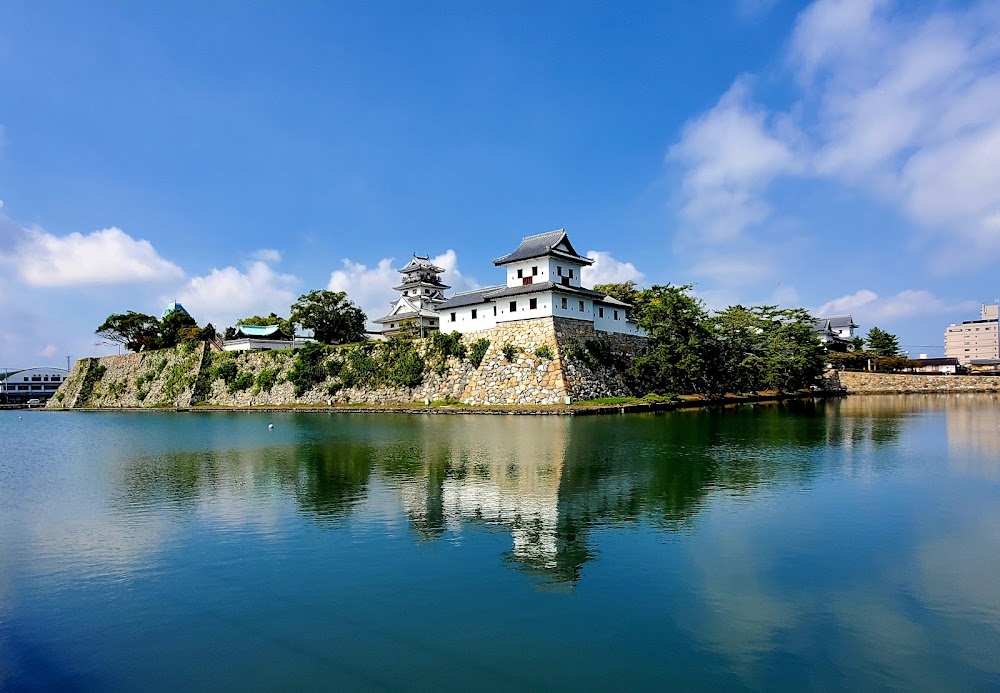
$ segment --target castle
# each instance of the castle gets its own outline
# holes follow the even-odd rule
[[[493,265],[506,268],[506,283],[458,293],[446,299],[443,292],[449,288],[440,278],[443,268],[437,267],[426,257],[416,256],[400,271],[404,278],[400,285],[393,288],[401,293],[388,314],[376,320],[386,336],[409,330],[417,330],[421,336],[433,331],[468,333],[489,330],[504,323],[550,317],[570,319],[589,323],[595,331],[644,336],[644,332],[628,314],[630,305],[600,292],[581,286],[581,272],[584,267],[593,264],[593,260],[579,254],[571,243],[564,228],[554,231],[525,237],[514,251],[494,260]]]

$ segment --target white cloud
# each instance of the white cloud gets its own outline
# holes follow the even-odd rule
[[[231,266],[220,269],[213,268],[208,275],[192,277],[176,295],[162,297],[164,303],[176,300],[182,303],[185,307],[200,324],[210,322],[219,328],[231,325],[241,318],[257,314],[268,315],[271,311],[287,317],[290,305],[297,296],[296,290],[300,282],[296,276],[276,272],[267,263],[257,260],[248,264],[245,272]]]
[[[0,200],[0,209],[2,209],[4,205],[4,201],[1,199]]]
[[[769,186],[780,176],[815,177],[854,187],[895,209],[921,229],[917,244],[929,244],[927,261],[938,270],[955,271],[1000,260],[1000,123],[1000,40],[1000,11],[994,3],[964,7],[895,3],[885,0],[819,0],[800,13],[787,46],[787,68],[795,80],[792,106],[785,110],[770,110],[755,102],[748,76],[739,76],[714,107],[689,121],[667,159],[681,168],[683,198],[680,216],[702,244],[735,238],[772,217],[772,208],[766,197]]]
[[[343,269],[332,271],[328,285],[329,290],[346,292],[351,301],[360,306],[370,321],[388,313],[390,306],[399,296],[399,292],[392,289],[402,281],[402,276],[394,266],[395,258],[381,258],[376,266],[370,268],[363,264],[347,259],[342,259]],[[448,293],[476,288],[480,285],[475,279],[463,275],[458,266],[457,253],[450,249],[445,252],[430,259],[433,263],[445,270],[442,274],[442,281],[452,288]]]
[[[622,283],[628,281],[639,283],[644,279],[644,274],[636,268],[632,262],[622,262],[617,260],[607,251],[592,251],[587,251],[586,256],[594,261],[594,265],[582,268],[582,282],[587,286],[606,283]]]
[[[962,316],[968,314],[980,305],[974,301],[946,301],[925,290],[906,289],[886,298],[880,298],[878,294],[868,289],[861,289],[853,294],[845,295],[827,302],[814,310],[813,314],[819,317],[840,314],[851,314],[856,321],[862,321],[868,324],[883,321],[893,321],[917,316],[951,314],[957,319]]]
[[[281,253],[275,249],[260,249],[252,253],[251,257],[256,260],[269,264],[276,264],[280,262],[282,258]]]
[[[726,241],[739,237],[747,227],[762,221],[770,215],[770,208],[760,194],[775,177],[801,170],[800,157],[793,152],[790,134],[780,134],[785,126],[750,100],[751,80],[745,76],[737,79],[712,109],[685,125],[680,141],[669,150],[667,160],[685,168],[682,181],[684,203],[680,214],[701,241]]]
[[[344,269],[332,271],[327,288],[332,291],[341,291],[346,293],[349,299],[362,308],[369,320],[381,317],[389,312],[390,302],[398,296],[398,292],[393,291],[392,287],[398,284],[402,277],[393,266],[394,258],[382,258],[375,267],[371,268],[348,259],[342,259]]]
[[[39,355],[46,358],[50,358],[54,356],[58,353],[58,349],[56,345],[49,343],[39,352]]]
[[[41,287],[67,287],[71,286],[161,282],[184,276],[181,268],[160,256],[149,241],[135,239],[118,228],[111,227],[87,234],[73,233],[66,236],[58,236],[36,229],[23,229],[21,234],[12,240],[12,246],[0,256],[0,260],[12,264],[26,284]]]

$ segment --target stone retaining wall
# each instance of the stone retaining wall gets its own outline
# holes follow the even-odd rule
[[[953,375],[900,374],[870,372],[856,372],[842,371],[837,374],[841,385],[848,394],[887,393],[973,392],[985,392],[1000,391],[1000,377],[987,376]]]
[[[337,389],[337,379],[328,379],[296,398],[289,374],[295,361],[295,353],[278,351],[210,353],[202,343],[192,350],[182,348],[92,359],[81,359],[61,389],[63,399],[50,401],[51,408],[106,407],[185,407],[199,403],[228,407],[278,406],[290,404],[363,403],[377,405],[453,399],[470,404],[494,405],[499,404],[541,405],[563,403],[568,396],[574,400],[630,395],[622,373],[626,363],[643,348],[645,338],[594,331],[592,323],[564,318],[543,318],[502,323],[493,329],[461,335],[467,349],[482,337],[491,342],[479,368],[467,359],[449,358],[443,368],[428,368],[421,383],[413,388],[359,387]],[[224,359],[231,359],[244,386],[236,390],[214,375],[213,367]],[[578,358],[584,342],[600,343],[605,362]],[[97,367],[104,367],[101,378],[91,378],[90,392],[80,392]],[[343,360],[345,352],[336,350],[326,360]],[[426,349],[427,340],[413,340],[420,352]],[[549,353],[535,354],[543,346]]]

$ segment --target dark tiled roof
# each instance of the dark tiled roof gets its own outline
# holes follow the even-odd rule
[[[580,264],[588,265],[593,264],[593,260],[580,255],[571,244],[564,229],[560,229],[550,232],[524,237],[517,249],[510,253],[493,261],[496,266],[512,262],[551,255],[572,260]],[[566,250],[555,248],[560,244],[564,245]]]
[[[954,357],[931,357],[929,358],[914,359],[910,361],[915,367],[932,366],[939,366],[958,365],[958,359]]]
[[[444,268],[437,267],[429,260],[429,256],[422,256],[414,255],[408,264],[399,271],[402,273],[414,272],[422,269],[434,271],[439,273],[445,271]]]
[[[853,321],[852,316],[848,315],[840,315],[836,316],[831,316],[820,318],[815,321],[814,326],[817,331],[837,330],[850,327],[859,327]]]
[[[499,291],[505,288],[505,285],[496,285],[475,290],[459,293],[437,305],[437,309],[441,311],[464,306],[482,303],[486,301],[485,295],[490,293]]]
[[[546,291],[553,291],[585,296],[600,300],[606,296],[603,293],[579,287],[562,285],[551,282],[539,282],[541,283],[510,287],[504,286],[501,291],[489,294],[485,298],[488,300],[494,300],[510,296],[514,296]]]
[[[439,281],[429,281],[414,280],[410,281],[405,281],[398,286],[392,288],[396,291],[408,290],[412,288],[416,288],[424,286],[437,288],[438,289],[445,289],[452,288],[448,285],[446,285]]]

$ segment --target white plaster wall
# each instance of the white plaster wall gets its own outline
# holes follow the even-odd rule
[[[464,333],[495,328],[496,322],[493,313],[494,304],[483,303],[450,309],[441,310],[440,328],[442,332],[449,333],[453,331]],[[477,309],[477,318],[472,319],[472,309]],[[451,322],[451,313],[455,313],[456,320]]]
[[[522,279],[517,276],[518,269],[523,271],[523,277],[533,277],[533,283],[538,283],[550,281],[556,283],[561,283],[562,278],[558,275],[558,267],[562,268],[563,276],[568,276],[569,268],[573,269],[573,276],[568,283],[572,286],[580,287],[581,265],[575,264],[565,260],[548,257],[543,257],[512,263],[506,266],[506,277],[507,285],[513,287],[522,285]],[[532,275],[532,267],[538,267],[538,275]]]

